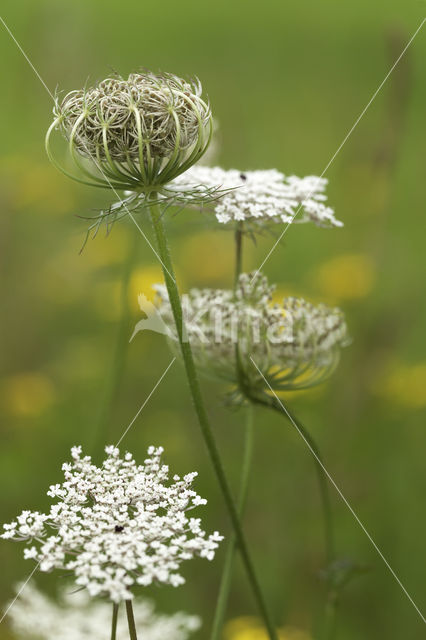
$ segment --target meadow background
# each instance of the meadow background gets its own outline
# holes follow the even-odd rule
[[[288,395],[288,404],[315,434],[332,475],[421,609],[425,607],[425,411],[426,403],[425,201],[426,28],[420,34],[329,169],[329,201],[345,224],[343,230],[321,230],[311,225],[291,227],[263,269],[280,291],[340,305],[345,311],[353,340],[332,380],[314,392]],[[127,220],[116,226],[108,238],[102,233],[78,255],[87,224],[82,218],[111,201],[111,195],[69,181],[49,164],[43,149],[43,137],[51,119],[52,100],[4,28],[0,25],[1,102],[0,195],[1,342],[0,383],[1,441],[0,453],[1,521],[10,521],[22,508],[43,509],[48,485],[61,479],[60,467],[75,443],[101,450],[102,441],[116,442],[167,366],[171,356],[162,336],[140,333],[122,356],[123,377],[112,402],[105,406],[117,341],[123,347],[140,317],[136,295],[161,279],[159,264],[148,245]],[[425,15],[426,2],[305,0],[224,1],[166,0],[151,3],[129,0],[19,1],[3,1],[1,14],[52,92],[57,86],[66,91],[106,76],[113,69],[125,74],[141,66],[201,77],[220,127],[216,161],[226,168],[253,169],[275,168],[299,175],[320,173]],[[257,410],[255,459],[245,526],[268,599],[278,622],[309,632],[317,627],[326,590],[318,575],[324,559],[318,495],[312,461],[302,439],[280,417]],[[339,497],[332,492],[339,556],[367,565],[370,571],[349,584],[342,601],[338,637],[343,640],[421,638],[423,623]],[[163,444],[169,464],[179,472],[201,470],[197,490],[210,501],[202,514],[207,528],[229,532],[228,522],[191,405],[180,366],[176,361],[122,444],[141,458],[148,444]],[[204,214],[183,212],[167,221],[180,286],[231,286],[233,264],[232,234]],[[210,625],[225,547],[212,565],[200,560],[185,567],[186,586],[150,590],[163,611],[184,610],[202,615],[205,629],[196,637],[205,638]],[[222,385],[204,381],[203,388],[230,479],[237,486],[241,453],[242,413],[229,411],[221,402]],[[0,603],[11,598],[13,585],[32,571],[18,544],[0,544]],[[238,561],[228,616],[257,615]],[[273,238],[266,236],[246,248],[245,270],[257,268],[272,246]],[[121,291],[124,261],[130,250],[136,254],[128,292]],[[54,576],[37,576],[38,584],[51,591],[59,580]],[[12,638],[5,622],[0,626],[0,640]],[[138,218],[147,236],[152,238],[149,220]]]

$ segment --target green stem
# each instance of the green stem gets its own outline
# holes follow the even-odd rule
[[[231,586],[232,573],[237,542],[235,534],[233,534],[228,544],[218,597],[211,636],[211,640],[220,640]],[[244,441],[243,462],[240,483],[240,493],[238,503],[238,513],[241,520],[243,514],[247,495],[253,451],[254,430],[253,411],[252,404],[246,408],[246,420]]]
[[[338,595],[334,589],[329,592],[326,605],[325,614],[325,618],[324,631],[323,636],[324,640],[334,640],[336,636],[336,622],[338,602]]]
[[[92,437],[92,441],[90,446],[90,450],[96,452],[100,441],[104,441],[104,435],[107,430],[113,408],[117,397],[124,371],[129,340],[129,286],[138,250],[138,239],[136,234],[132,234],[130,245],[128,248],[127,258],[123,266],[121,290],[121,310],[119,324],[117,330],[112,361],[98,419]]]
[[[323,467],[322,457],[318,446],[316,442],[304,425],[290,412],[283,402],[274,397],[265,394],[260,398],[251,394],[250,398],[252,402],[271,408],[287,418],[290,423],[297,428],[311,448],[311,453],[315,463],[322,510],[325,545],[326,565],[329,568],[335,560],[335,551],[334,530],[332,512],[328,484],[328,480]],[[337,594],[332,584],[328,583],[323,636],[324,640],[334,640],[335,636],[337,605]]]
[[[188,383],[194,406],[202,433],[228,510],[244,565],[261,614],[263,618],[271,640],[278,640],[276,631],[268,612],[240,523],[238,514],[224,470],[219,452],[205,407],[190,345],[186,338],[181,302],[170,255],[162,219],[162,214],[154,200],[150,210],[159,253],[162,263],[164,277],[170,301],[181,350]]]
[[[211,636],[211,640],[220,640],[225,617],[230,593],[234,560],[236,548],[236,538],[234,533],[228,544],[215,612]],[[240,483],[240,493],[238,503],[238,512],[241,521],[243,514],[247,495],[253,451],[253,440],[254,436],[253,425],[253,405],[249,404],[246,410],[246,421],[244,438],[243,461]],[[235,232],[235,275],[234,290],[237,286],[239,277],[242,271],[243,239],[243,222],[239,222]],[[237,372],[238,373],[240,362],[239,346],[237,344],[235,348]]]
[[[127,600],[125,601],[126,605],[126,610],[128,623],[129,633],[130,640],[137,640],[137,636],[135,623],[133,611],[132,601],[131,600]]]
[[[286,409],[289,414],[289,420],[298,427],[300,432],[308,443],[315,454],[313,458],[317,474],[318,486],[321,500],[324,528],[325,554],[328,567],[335,559],[333,521],[327,477],[322,466],[322,457],[316,442],[309,432],[299,420]]]
[[[317,474],[318,486],[320,494],[323,519],[326,561],[328,567],[335,559],[335,549],[333,520],[328,485],[328,479],[324,471],[322,464],[322,459],[319,448],[316,442],[309,432],[304,426],[287,408],[283,409],[284,404],[276,398],[265,394],[262,398],[250,396],[251,401],[273,409],[288,419],[289,422],[296,426],[311,448],[311,451]]]
[[[333,518],[329,492],[328,479],[324,471],[322,457],[318,445],[310,433],[300,421],[286,409],[288,415],[288,419],[297,426],[300,432],[308,443],[315,454],[313,458],[316,470],[319,490],[322,508],[324,529],[325,552],[327,567],[335,560],[335,550],[334,533]]]
[[[115,603],[113,603],[112,623],[111,628],[111,640],[116,640],[117,623],[118,617],[118,613],[119,605]]]
[[[235,231],[235,245],[236,249],[235,256],[236,257],[235,264],[235,286],[237,285],[239,277],[242,271],[242,255],[243,233],[243,222],[241,221],[237,223],[237,227]]]

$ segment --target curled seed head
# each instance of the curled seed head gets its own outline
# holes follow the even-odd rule
[[[113,179],[123,182],[129,175],[129,189],[138,181],[143,186],[169,181],[178,175],[185,162],[190,165],[197,160],[207,148],[211,123],[211,113],[209,105],[201,97],[202,90],[199,81],[187,81],[171,74],[155,74],[148,71],[130,74],[127,79],[117,75],[103,80],[93,87],[72,91],[61,100],[57,98],[54,111],[57,125],[70,144],[73,151],[77,151],[79,155],[96,163],[101,172],[104,165],[108,172],[113,171]],[[164,172],[164,180],[160,177]]]

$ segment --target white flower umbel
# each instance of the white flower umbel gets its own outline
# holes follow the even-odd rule
[[[194,191],[198,188],[201,194],[207,189],[215,188],[222,191],[223,195],[218,195],[214,205],[214,212],[219,223],[226,223],[246,221],[260,225],[267,223],[303,223],[311,221],[319,227],[343,226],[343,223],[335,218],[333,209],[325,204],[326,199],[325,190],[328,180],[315,176],[298,177],[293,175],[287,176],[276,170],[241,171],[235,170],[224,170],[219,167],[194,166],[174,181],[168,188],[184,191],[190,189]]]
[[[137,465],[130,452],[121,457],[118,449],[112,446],[106,448],[107,456],[101,467],[94,466],[89,456],[82,457],[81,447],[72,447],[72,462],[63,465],[65,482],[50,487],[47,495],[56,500],[47,514],[25,511],[13,522],[4,526],[3,538],[36,542],[24,551],[25,557],[37,561],[41,571],[48,572],[54,569],[68,570],[74,574],[76,584],[86,588],[91,596],[104,596],[115,602],[132,598],[132,588],[138,585],[146,586],[156,582],[176,586],[185,583],[179,571],[182,562],[197,556],[212,560],[222,537],[216,532],[208,536],[201,528],[201,520],[187,515],[193,508],[207,503],[191,488],[197,473],[191,473],[181,478],[176,475],[170,481],[168,467],[161,462],[162,448],[149,447],[147,458],[142,465]]]
[[[106,602],[92,600],[84,590],[74,593],[61,592],[59,602],[55,602],[30,584],[21,593],[8,614],[12,628],[17,638],[24,640],[105,640],[111,616],[111,605]],[[201,625],[200,618],[180,612],[170,615],[156,613],[153,603],[149,600],[140,600],[136,599],[133,604],[136,627],[143,640],[187,640]],[[118,617],[117,638],[127,637],[127,624],[124,616]]]
[[[338,362],[341,347],[348,343],[347,327],[342,312],[336,308],[331,308],[323,304],[314,305],[300,298],[286,297],[281,304],[272,304],[273,286],[269,285],[265,276],[259,274],[241,274],[235,291],[231,290],[193,289],[183,299],[186,322],[187,338],[191,345],[198,367],[205,373],[235,384],[245,383],[248,391],[265,389],[265,378],[274,390],[289,390],[307,388],[322,382],[331,374]],[[159,311],[165,323],[172,328],[172,313],[164,285],[155,285],[159,298]],[[236,346],[238,342],[240,366],[236,366]]]
[[[336,218],[333,209],[326,204],[327,197],[325,191],[328,180],[317,176],[306,176],[302,178],[295,176],[286,176],[275,169],[252,171],[224,170],[219,167],[208,167],[199,165],[190,168],[158,191],[159,202],[165,207],[170,205],[196,207],[214,211],[217,220],[223,224],[235,225],[244,222],[246,231],[252,233],[279,224],[303,223],[312,222],[317,226],[325,228],[342,227],[343,223]],[[116,203],[103,216],[120,218],[125,215],[124,206],[133,210],[146,208],[149,198],[144,192],[138,193],[128,192],[124,203]]]

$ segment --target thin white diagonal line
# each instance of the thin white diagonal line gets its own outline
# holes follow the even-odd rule
[[[166,369],[161,376],[147,397],[130,423],[127,427],[118,441],[115,446],[118,447],[119,445],[135,422],[146,405],[157,388],[171,367],[175,361],[177,357],[173,357],[173,358]]]
[[[30,66],[42,84],[53,100],[54,100],[54,96],[31,61],[7,25],[2,17],[0,15],[0,20],[14,42]]]
[[[54,96],[22,47],[19,43],[2,17],[0,15],[0,20],[3,25],[37,77],[52,99],[54,100]],[[146,405],[176,359],[174,357],[155,385],[131,422],[123,433],[116,446],[119,445]],[[124,206],[129,216],[168,274],[174,280],[173,275],[169,273],[167,268],[137,222],[124,202]],[[19,591],[7,608],[0,620],[1,624],[17,600],[40,564],[37,563],[30,574],[21,587]],[[109,180],[90,153],[88,153],[95,165],[108,183],[111,189],[122,205],[123,201]]]
[[[163,262],[161,258],[134,217],[131,213],[123,199],[121,198],[109,179],[102,170],[102,169],[98,164],[96,160],[83,143],[83,145],[88,155],[110,187],[120,203],[122,205],[134,224],[153,252],[161,264],[164,269],[175,283],[175,279]],[[0,15],[0,20],[16,45],[42,84],[53,100],[55,100],[54,96],[28,56],[2,17]]]
[[[321,179],[329,168],[349,138],[369,108],[408,49],[420,31],[426,21],[426,18],[424,18],[406,45],[403,50],[386,75],[350,129],[339,146],[326,165],[320,176]],[[288,222],[281,234],[255,273],[253,279],[256,277],[275,249],[280,242],[297,215],[307,200],[312,196],[313,192],[310,192],[307,196],[300,204],[293,216],[291,221]]]
[[[324,465],[322,461],[295,422],[259,368],[252,357],[250,356],[251,361],[280,405],[283,411],[304,441],[312,454],[343,501],[375,549],[402,590],[417,612],[424,623],[426,624],[426,619],[401,581],[364,525]]]
[[[30,574],[23,584],[21,586],[18,592],[3,614],[3,615],[0,620],[0,624],[1,624],[23,591],[35,572],[38,568],[40,563],[38,562],[35,566]]]
[[[118,447],[126,435],[137,419],[159,385],[173,364],[177,357],[174,357],[166,369],[160,377],[155,385],[147,397],[130,423],[127,427],[115,446]],[[22,585],[18,592],[3,614],[0,620],[0,624],[1,624],[17,600],[32,577],[35,572],[38,568],[40,563],[38,562],[35,566],[31,572],[28,577]]]

